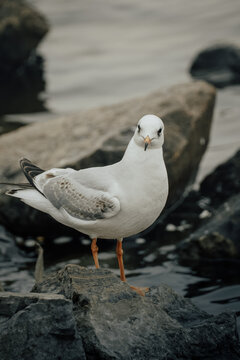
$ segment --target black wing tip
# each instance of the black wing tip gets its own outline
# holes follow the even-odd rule
[[[44,172],[44,170],[40,168],[35,165],[29,160],[23,157],[19,160],[20,162],[20,166],[24,174],[31,185],[35,187],[34,182],[35,181],[33,181],[36,176]]]
[[[19,162],[22,169],[26,164],[30,164],[33,165],[31,161],[28,159],[24,157],[23,157],[19,159]]]
[[[19,159],[21,168],[25,176],[31,185],[42,194],[42,193],[36,186],[34,182],[35,177],[39,175],[44,172],[46,171],[38,167],[29,160],[23,157],[24,158]]]

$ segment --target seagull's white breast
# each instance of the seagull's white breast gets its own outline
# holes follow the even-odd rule
[[[89,223],[85,225],[81,224],[77,230],[87,234],[91,237],[110,238],[122,238],[130,236],[140,232],[144,230],[154,222],[160,214],[166,203],[168,192],[168,181],[166,169],[162,154],[162,149],[152,150],[144,152],[143,149],[137,149],[137,153],[134,161],[125,158],[119,163],[106,168],[112,181],[111,186],[109,183],[111,193],[119,199],[120,203],[120,210],[118,214],[111,218],[98,220],[92,225]]]

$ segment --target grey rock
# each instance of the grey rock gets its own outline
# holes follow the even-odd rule
[[[30,159],[44,169],[55,167],[73,167],[77,169],[85,167],[110,164],[120,159],[131,136],[133,127],[144,114],[153,113],[162,117],[166,125],[164,154],[168,170],[170,185],[169,204],[177,200],[190,182],[194,179],[199,163],[208,143],[215,98],[215,91],[213,87],[203,82],[194,82],[175,86],[164,92],[159,91],[142,98],[133,99],[122,103],[90,110],[74,115],[70,115],[47,122],[35,123],[0,137],[0,181],[23,181],[23,176],[19,168],[18,159],[24,156]],[[5,196],[0,196],[0,222],[6,226],[14,232],[31,233],[38,235],[51,232],[63,232],[63,227],[50,220],[48,216],[34,210],[15,199]]]
[[[236,194],[240,193],[240,150],[238,150],[229,160],[220,165],[210,174],[202,181],[200,188],[200,194],[211,199],[211,206],[215,207],[215,208],[222,204],[225,201]]]
[[[87,359],[124,359],[128,360],[163,359],[220,359],[224,360],[231,359],[240,359],[240,350],[236,328],[236,320],[233,313],[224,313],[217,316],[210,315],[198,309],[191,301],[180,296],[166,285],[151,288],[144,298],[134,292],[127,283],[123,283],[109,271],[104,269],[90,270],[74,265],[67,265],[64,269],[52,274],[41,283],[34,287],[33,292],[54,292],[58,294],[62,294],[73,302],[73,310],[79,335],[81,336]]]
[[[43,360],[47,359],[55,360],[59,359],[70,360],[82,360],[86,359],[81,339],[78,335],[75,321],[72,311],[72,303],[61,295],[51,294],[24,294],[4,292],[0,294],[0,356],[1,360]]]
[[[195,58],[190,68],[190,74],[195,78],[204,80],[210,83],[219,88],[240,83],[240,48],[236,46],[228,44],[223,44],[221,45],[215,45],[208,48],[200,52]]]
[[[181,260],[199,260],[203,258],[215,259],[232,258],[240,258],[240,243],[239,239],[240,229],[240,193],[231,197],[221,206],[215,212],[210,220],[194,232],[186,239],[181,242],[177,247],[177,251],[179,254]]]
[[[36,259],[33,252],[29,254],[30,253],[23,252],[16,244],[16,240],[13,235],[9,234],[1,225],[0,227],[0,277],[3,289],[7,290],[15,291],[19,291],[28,289],[30,290],[34,283],[33,274],[33,270],[31,272],[31,268],[33,269]],[[19,242],[21,243],[22,238],[18,238]]]
[[[18,64],[29,57],[31,53],[37,46],[49,30],[49,27],[45,17],[26,2],[22,0],[0,0],[0,46],[1,50],[0,55],[0,61],[6,61]]]
[[[45,89],[45,84],[43,70],[43,58],[36,53],[37,46],[49,30],[49,26],[44,16],[23,0],[0,0],[0,76],[1,80],[0,87],[0,114],[19,112],[31,112],[44,109],[43,102],[38,98],[38,94]]]

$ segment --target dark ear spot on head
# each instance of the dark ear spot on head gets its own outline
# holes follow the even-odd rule
[[[158,135],[159,137],[162,131],[162,128],[160,128],[157,133]]]
[[[141,128],[139,124],[137,127],[138,127],[138,132],[140,132]]]

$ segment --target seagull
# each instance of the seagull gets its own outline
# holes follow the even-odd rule
[[[27,184],[14,184],[15,188],[8,190],[6,194],[20,199],[25,203],[40,211],[47,213],[59,222],[89,236],[91,240],[91,250],[96,268],[99,268],[97,239],[117,239],[116,253],[120,270],[120,279],[126,283],[124,268],[122,242],[123,238],[131,236],[141,232],[152,225],[154,221],[158,218],[166,203],[168,192],[168,178],[163,155],[164,133],[164,125],[162,120],[154,115],[145,115],[139,120],[132,138],[129,143],[121,161],[108,166],[94,167],[80,170],[55,168],[45,171],[35,165],[30,161],[24,158],[20,159],[20,165],[24,174],[28,180]],[[141,295],[145,294],[147,288],[137,288],[132,286],[131,288]]]

